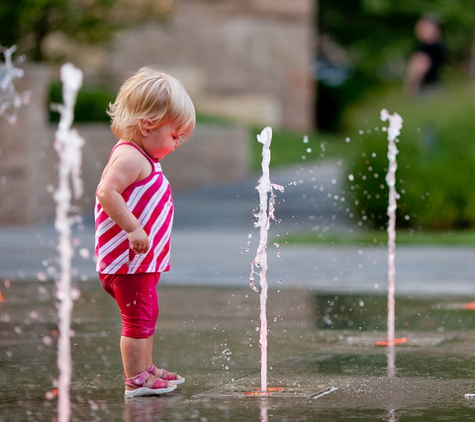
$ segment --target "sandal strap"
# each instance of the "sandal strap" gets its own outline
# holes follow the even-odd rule
[[[155,389],[160,389],[167,388],[169,387],[168,382],[168,381],[163,379],[157,378],[155,378],[153,384],[150,388]],[[171,385],[173,385],[172,383]]]
[[[125,384],[131,387],[136,387],[134,388],[143,387],[150,375],[147,371],[145,371],[133,377],[127,378],[125,378]]]
[[[171,373],[164,369],[160,369],[162,370],[162,374],[159,378],[163,380],[170,381],[177,381],[178,379],[178,375],[175,373]],[[156,370],[158,369],[153,363],[152,366],[149,368],[148,373],[155,376]]]
[[[137,388],[145,387],[153,390],[158,389],[169,388],[168,381],[158,378],[153,375],[153,383],[149,386],[145,385],[151,374],[147,371],[145,371],[133,377],[125,379],[125,384],[130,387]]]
[[[171,373],[164,369],[162,369],[162,374],[160,378],[164,380],[170,381],[174,381],[178,379],[178,375],[175,373]]]
[[[154,376],[155,376],[155,375],[157,368],[153,363],[150,368],[146,371],[150,374]]]

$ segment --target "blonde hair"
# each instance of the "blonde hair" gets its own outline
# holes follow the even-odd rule
[[[132,140],[137,136],[141,120],[151,120],[157,127],[171,122],[177,124],[179,135],[186,140],[194,130],[196,119],[195,110],[192,102],[180,81],[173,77],[152,67],[148,66],[142,68],[125,82],[119,90],[115,102],[110,104],[107,113],[111,118],[111,130],[118,139]]]

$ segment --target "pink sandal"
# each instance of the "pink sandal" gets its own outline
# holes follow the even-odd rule
[[[125,397],[128,398],[146,396],[159,395],[171,392],[177,388],[176,383],[170,383],[166,380],[161,379],[155,377],[153,373],[154,378],[150,386],[146,386],[148,380],[151,374],[149,371],[145,371],[133,377],[124,379],[126,385],[135,388],[130,390],[125,389]]]
[[[160,369],[162,370],[162,375],[157,379],[161,379],[167,381],[172,381],[177,385],[181,384],[185,382],[185,378],[181,377],[175,373],[171,373],[164,369]],[[153,365],[149,368],[148,373],[154,376],[158,368],[153,364],[151,364]]]

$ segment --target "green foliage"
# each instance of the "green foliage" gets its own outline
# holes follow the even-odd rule
[[[103,87],[93,86],[83,86],[79,92],[78,95],[75,107],[75,122],[79,123],[94,122],[110,123],[110,118],[106,113],[109,103],[113,102],[115,98],[115,94]],[[59,115],[57,112],[50,110],[49,104],[59,104],[63,102],[62,97],[62,86],[58,81],[50,85],[48,105],[49,111],[49,121],[55,123],[59,121]]]
[[[84,29],[78,30],[77,20],[82,18],[82,14],[77,10],[73,13],[74,6],[67,0],[16,0],[0,5],[0,44],[6,46],[14,44],[20,45],[20,51],[27,51],[29,58],[35,61],[41,61],[43,57],[41,46],[43,41],[49,33],[62,29],[66,32],[73,31],[78,31],[79,37],[84,31]],[[84,12],[88,15],[95,15],[97,10],[95,4],[91,4],[89,10]],[[88,30],[94,32],[94,28],[89,27]],[[102,1],[94,2],[95,3],[102,3]]]
[[[335,246],[349,245],[386,247],[388,243],[388,234],[386,229],[358,230],[351,229],[349,230],[329,230],[325,232],[320,230],[316,231],[293,231],[274,240],[278,242],[288,245],[302,244],[321,244]],[[397,245],[409,245],[413,246],[430,245],[463,246],[475,246],[475,234],[474,230],[434,231],[430,231],[398,228],[397,233]]]
[[[475,15],[467,12],[467,7],[475,7],[475,2],[471,0],[417,0],[407,1],[403,0],[319,0],[319,33],[327,33],[332,35],[340,44],[346,48],[357,67],[370,78],[389,76],[386,72],[378,72],[385,64],[389,65],[402,58],[407,58],[414,44],[414,25],[419,17],[426,13],[436,13],[440,18],[442,25],[444,41],[454,61],[464,60],[470,52],[473,41],[473,29],[475,25]]]
[[[355,152],[350,165],[349,172],[354,180],[348,180],[348,191],[354,194],[356,212],[374,227],[385,227],[387,223],[388,190],[385,180],[388,165],[387,152],[387,135],[380,129],[384,126],[379,119],[380,109],[387,108],[390,113],[397,111],[405,121],[400,138],[396,187],[401,196],[398,201],[397,218],[398,226],[422,227],[426,229],[453,229],[475,227],[475,174],[473,167],[475,156],[475,121],[473,117],[474,97],[474,86],[468,84],[452,84],[442,91],[429,94],[426,98],[411,101],[401,96],[399,89],[369,98],[349,112],[348,126],[353,134]]]
[[[344,49],[353,67],[351,77],[340,86],[326,86],[320,81],[318,108],[320,127],[325,127],[330,130],[340,129],[341,118],[346,107],[356,103],[369,90],[378,89],[383,85],[396,82],[401,83],[404,73],[404,68],[416,44],[414,33],[414,25],[423,14],[435,12],[441,19],[443,40],[449,54],[449,73],[462,69],[471,53],[471,49],[474,41],[475,14],[466,12],[475,6],[475,0],[319,0],[318,27],[319,33],[327,35]],[[330,116],[326,116],[322,110],[331,106],[334,110]]]
[[[143,0],[138,3],[132,0],[2,0],[0,4],[0,45],[8,47],[14,44],[18,45],[20,53],[26,52],[31,60],[40,61],[44,59],[42,48],[43,42],[50,33],[59,31],[82,43],[103,43],[108,41],[115,30],[135,24],[147,19],[162,18],[169,13],[174,0]]]

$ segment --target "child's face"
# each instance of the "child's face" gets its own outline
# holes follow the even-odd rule
[[[143,149],[153,158],[160,160],[175,150],[183,142],[177,129],[177,124],[173,123],[168,123],[148,130],[147,134],[143,139]]]

